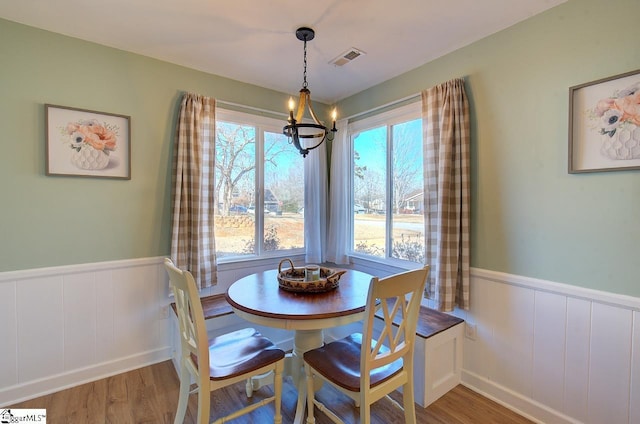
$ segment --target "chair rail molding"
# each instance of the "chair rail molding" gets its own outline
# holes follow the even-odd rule
[[[623,307],[635,310],[640,312],[640,297],[636,297],[593,289],[535,278],[521,276],[478,268],[471,268],[470,272],[471,276],[499,283],[503,283],[515,286],[553,293],[575,298],[588,300],[619,307]]]

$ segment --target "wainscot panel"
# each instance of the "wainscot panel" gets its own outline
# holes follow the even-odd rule
[[[46,268],[0,273],[0,339],[3,343],[0,358],[0,406],[4,406],[168,359],[171,355],[168,314],[168,285],[161,258],[138,259]]]
[[[469,323],[478,327],[475,339],[465,338],[462,383],[535,421],[548,424],[559,423],[591,423],[630,424],[640,422],[640,303],[640,298],[621,295],[552,282],[472,268],[471,291],[471,310],[455,312]]]

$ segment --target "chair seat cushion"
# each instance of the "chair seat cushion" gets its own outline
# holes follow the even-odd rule
[[[222,380],[253,371],[267,365],[277,362],[285,356],[285,352],[277,347],[268,339],[252,328],[245,328],[210,339],[209,345],[210,379],[215,380]]]
[[[360,353],[362,342],[362,333],[355,333],[341,339],[327,344],[321,347],[304,353],[304,361],[330,381],[341,387],[354,392],[360,392]],[[390,364],[372,370],[370,374],[370,383],[373,387],[387,380],[401,370],[403,363],[401,358]],[[383,346],[380,353],[389,352]],[[374,340],[371,345],[376,345]]]

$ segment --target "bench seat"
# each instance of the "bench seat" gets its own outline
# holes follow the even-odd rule
[[[447,330],[459,324],[464,322],[464,320],[455,316],[429,308],[423,304],[420,308],[416,332],[417,336],[425,339]],[[382,311],[378,310],[375,315],[382,320]],[[400,317],[394,318],[394,323],[398,323],[400,321]]]
[[[420,405],[425,408],[460,383],[463,354],[464,320],[449,314],[432,309],[422,304],[419,313],[416,334],[414,357],[414,389],[415,401]],[[376,314],[379,323],[382,323],[382,311],[378,310]],[[399,318],[395,318],[393,322],[399,322]]]
[[[227,315],[233,314],[233,310],[227,301],[224,294],[219,294],[203,297],[201,299],[205,320],[212,319],[220,317]],[[171,306],[175,314],[176,312],[176,306],[174,301]]]

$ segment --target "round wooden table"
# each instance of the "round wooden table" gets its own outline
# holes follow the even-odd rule
[[[290,292],[280,289],[277,279],[277,270],[269,270],[244,277],[233,283],[227,291],[226,298],[238,316],[248,321],[261,325],[283,329],[294,330],[294,343],[293,354],[289,356],[288,370],[298,390],[298,400],[295,423],[302,423],[306,404],[306,395],[302,355],[306,351],[322,346],[324,342],[323,329],[349,324],[363,319],[369,287],[372,275],[350,269],[341,276],[338,288],[324,293],[302,293]]]

